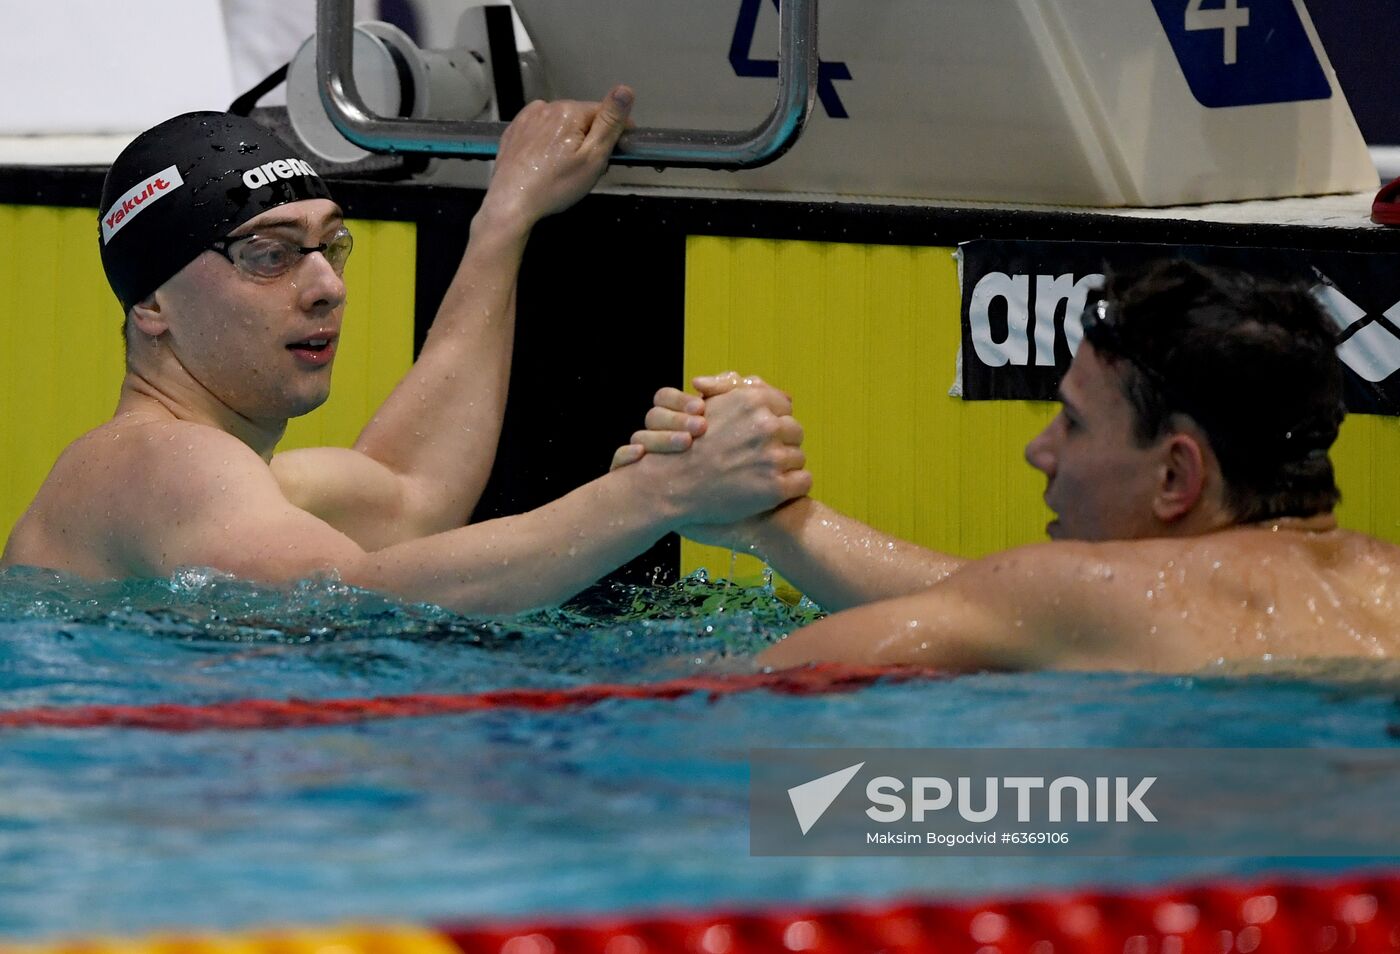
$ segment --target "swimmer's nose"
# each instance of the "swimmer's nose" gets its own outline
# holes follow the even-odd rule
[[[1054,426],[1053,421],[1027,444],[1024,453],[1026,461],[1034,468],[1048,476],[1053,476],[1055,468],[1055,456],[1052,445],[1051,432]]]
[[[319,314],[332,311],[341,306],[346,300],[346,289],[343,278],[320,252],[311,252],[305,256],[296,271],[295,279],[298,285],[299,301],[303,310],[308,313]]]

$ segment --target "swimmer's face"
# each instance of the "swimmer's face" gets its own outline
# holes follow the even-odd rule
[[[1061,411],[1025,449],[1026,460],[1048,477],[1044,500],[1057,516],[1046,528],[1052,539],[1104,540],[1133,539],[1156,535],[1158,528],[1152,507],[1162,458],[1157,446],[1139,447],[1134,435],[1134,411],[1121,389],[1118,369],[1100,359],[1090,344],[1084,341],[1060,387]]]
[[[340,330],[346,291],[342,277],[319,252],[303,256],[286,273],[267,279],[240,269],[218,252],[206,251],[170,280],[157,292],[170,307],[167,347],[200,386],[241,416],[259,422],[274,422],[307,413],[324,403],[329,395],[331,367]],[[340,209],[328,199],[311,199],[283,205],[260,214],[233,231],[230,236],[258,235],[280,238],[305,248],[329,241],[343,225]],[[317,351],[315,339],[326,339],[330,343]]]

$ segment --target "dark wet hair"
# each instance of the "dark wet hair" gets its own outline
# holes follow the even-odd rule
[[[1337,437],[1344,414],[1342,373],[1332,324],[1308,286],[1180,260],[1161,262],[1109,275],[1100,306],[1092,301],[1086,312],[1084,336],[1109,363],[1118,366],[1122,388],[1135,413],[1135,439],[1143,446],[1178,428],[1178,414],[1189,417],[1204,431],[1219,462],[1226,487],[1226,504],[1241,523],[1330,512],[1341,499],[1328,451]]]

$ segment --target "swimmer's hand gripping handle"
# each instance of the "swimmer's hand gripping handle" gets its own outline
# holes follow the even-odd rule
[[[777,159],[795,143],[813,107],[817,83],[817,0],[781,0],[780,12],[777,103],[765,122],[747,132],[721,132],[686,129],[636,129],[625,133],[612,153],[611,163],[626,165],[681,166],[733,169],[758,167]],[[421,153],[493,159],[506,123],[381,117],[368,108],[354,82],[352,66],[353,0],[318,0],[316,49],[321,98],[330,120],[346,139],[369,151],[383,153]]]

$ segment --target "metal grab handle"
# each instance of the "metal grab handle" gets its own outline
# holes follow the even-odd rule
[[[630,165],[681,166],[736,169],[757,167],[775,160],[795,143],[814,105],[818,71],[817,38],[817,0],[780,0],[779,17],[778,99],[766,121],[748,132],[720,132],[679,128],[636,129],[624,133],[612,156],[612,163]],[[495,157],[506,123],[381,117],[369,109],[355,84],[352,67],[353,0],[318,0],[316,49],[321,98],[331,122],[347,140],[375,153],[417,153],[488,158]]]

